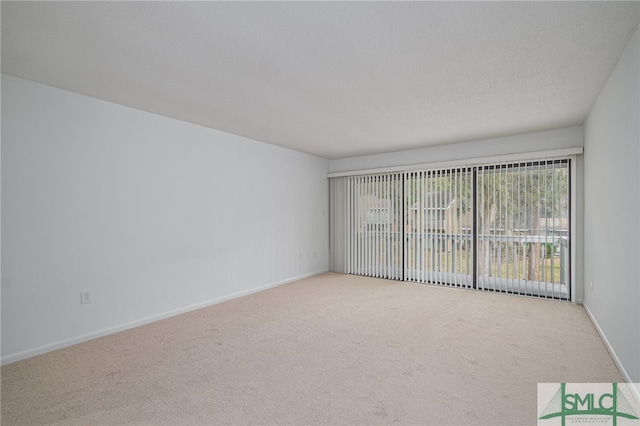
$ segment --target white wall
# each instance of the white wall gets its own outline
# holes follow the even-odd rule
[[[328,269],[328,160],[7,76],[2,76],[2,363],[6,363],[182,311]],[[93,303],[80,305],[80,290],[92,290]]]
[[[491,139],[468,142],[381,154],[332,160],[330,164],[330,172],[339,172],[380,168],[449,161],[461,160],[559,149],[579,147],[583,147],[583,131],[581,125],[570,128]]]
[[[585,132],[584,164],[585,179],[585,305],[611,347],[630,380],[640,383],[640,277],[638,267],[640,260],[639,240],[640,236],[640,195],[638,191],[640,160],[640,79],[639,36],[637,30],[599,96],[584,125]]]

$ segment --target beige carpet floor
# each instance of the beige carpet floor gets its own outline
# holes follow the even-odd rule
[[[70,425],[119,424],[172,425],[203,424],[368,424],[489,425],[536,424],[537,382],[623,382],[622,378],[582,307],[568,303],[328,273],[4,366],[1,371],[2,425],[66,424]]]

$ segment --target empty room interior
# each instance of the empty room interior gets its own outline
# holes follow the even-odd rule
[[[640,336],[640,2],[1,2],[1,422],[8,425],[63,424],[360,424],[501,425],[565,423],[540,383],[628,383],[618,422],[640,420]]]

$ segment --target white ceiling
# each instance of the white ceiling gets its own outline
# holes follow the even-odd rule
[[[124,105],[329,158],[339,158],[581,125],[640,19],[640,2],[193,2],[2,2],[2,72]]]

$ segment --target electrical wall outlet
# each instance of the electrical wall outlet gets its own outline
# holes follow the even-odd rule
[[[87,304],[92,302],[91,291],[89,290],[85,290],[80,292],[80,303],[83,304]]]

